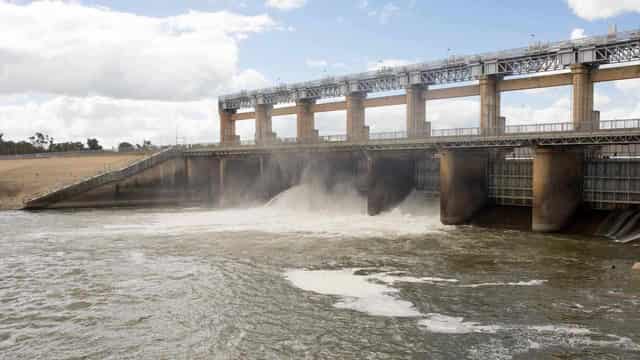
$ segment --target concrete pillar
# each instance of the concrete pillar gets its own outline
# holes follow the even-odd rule
[[[583,165],[584,155],[582,150],[557,148],[536,148],[533,171],[533,198],[532,221],[532,230],[539,232],[551,232],[558,231],[566,226],[582,201],[583,175]]]
[[[390,209],[402,202],[408,196],[415,186],[414,176],[415,166],[414,158],[399,156],[397,157],[369,157],[367,196],[367,209],[369,215],[374,216]]]
[[[256,120],[255,118],[256,124],[255,128],[256,132],[255,138],[257,144],[270,142],[275,139],[275,135],[272,130],[272,117],[273,105],[263,104],[258,104],[255,108]]]
[[[315,123],[314,114],[311,108],[315,103],[315,99],[303,99],[296,102],[297,130],[297,137],[298,141],[303,142],[312,142],[316,140],[318,136],[318,132],[315,128]]]
[[[407,133],[409,137],[421,137],[430,136],[430,132],[431,128],[430,123],[426,121],[426,105],[425,94],[427,90],[424,86],[414,85],[406,89],[407,116],[406,117],[407,124],[406,125]]]
[[[500,126],[500,111],[501,101],[500,93],[497,86],[498,79],[496,75],[486,75],[479,79],[481,109],[480,114],[480,126],[482,134],[493,135]]]
[[[487,171],[489,160],[489,152],[477,150],[446,150],[441,154],[440,175],[440,194],[441,222],[446,225],[458,225],[466,223],[471,220],[474,215],[485,206],[488,198]]]
[[[239,136],[236,135],[236,131],[235,122],[232,118],[236,111],[234,110],[224,110],[219,104],[220,130],[220,139],[221,143],[226,144],[235,144],[239,142]]]
[[[365,115],[364,100],[366,97],[366,93],[358,92],[356,93],[352,93],[346,97],[347,117],[347,137],[349,141],[360,141],[367,140],[369,135],[369,128],[365,124]]]
[[[573,92],[572,115],[572,120],[575,130],[591,130],[593,119],[593,99],[594,87],[591,78],[591,69],[589,66],[582,64],[576,64],[571,66]]]

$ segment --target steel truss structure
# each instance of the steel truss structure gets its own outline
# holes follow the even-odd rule
[[[287,85],[252,91],[246,91],[220,97],[220,108],[226,110],[235,110],[253,107],[257,104],[278,104],[291,103],[297,100],[331,98],[346,96],[355,92],[371,93],[398,90],[414,85],[440,85],[475,80],[488,75],[513,76],[562,70],[573,64],[595,65],[624,63],[640,60],[640,30],[611,33],[607,35],[550,43],[535,43],[528,47],[470,56],[457,57],[453,56],[449,59],[400,67],[383,68],[375,71],[339,77],[330,77],[320,80]]]

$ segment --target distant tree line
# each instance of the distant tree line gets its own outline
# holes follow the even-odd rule
[[[0,155],[14,155],[33,154],[51,152],[95,151],[103,150],[103,147],[99,144],[99,140],[95,138],[91,138],[87,139],[86,144],[81,142],[64,142],[56,143],[53,137],[43,133],[37,132],[26,140],[18,141],[4,140],[4,134],[0,132]],[[118,152],[143,151],[157,148],[148,140],[144,140],[142,144],[138,144],[134,145],[127,142],[120,143],[118,147]]]
[[[121,142],[118,147],[118,152],[144,151],[157,149],[157,147],[151,143],[152,142],[148,140],[144,140],[142,145],[138,144],[134,145],[128,142]]]

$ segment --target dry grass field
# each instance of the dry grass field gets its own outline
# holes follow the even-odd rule
[[[144,154],[98,154],[69,157],[58,157],[27,159],[0,159],[0,209],[21,209],[24,200],[34,195],[61,187],[98,174],[107,171],[121,168],[144,157]]]

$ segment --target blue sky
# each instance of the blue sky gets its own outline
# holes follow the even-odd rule
[[[363,0],[346,1],[328,0],[231,0],[55,1],[0,1],[0,80],[0,131],[10,138],[25,138],[35,131],[46,131],[59,140],[76,140],[96,135],[109,145],[148,138],[158,143],[174,142],[176,133],[189,142],[217,141],[218,135],[216,100],[218,95],[239,90],[371,69],[378,64],[401,64],[524,46],[534,40],[545,41],[564,40],[581,34],[594,35],[606,33],[609,24],[616,24],[620,30],[640,28],[640,0],[543,0],[535,2],[477,1]],[[560,122],[569,120],[570,88],[503,94],[503,112],[509,123]],[[603,112],[603,119],[640,116],[637,80],[618,84],[597,85],[596,102]],[[436,128],[472,126],[477,123],[477,98],[428,103],[428,115]],[[368,110],[368,122],[373,131],[403,130],[404,107],[386,109]],[[330,113],[318,115],[317,126],[323,134],[344,132],[344,113]],[[291,117],[274,118],[274,129],[282,136],[292,136],[296,131]],[[244,122],[237,127],[244,138],[251,138],[254,130],[252,122]]]
[[[469,54],[525,46],[533,39],[548,41],[568,39],[573,29],[580,28],[591,35],[606,33],[609,24],[615,24],[621,29],[640,29],[640,16],[636,13],[627,13],[619,16],[591,21],[577,16],[564,0],[541,0],[534,2],[516,2],[481,0],[471,1],[405,0],[309,0],[300,8],[284,11],[266,6],[263,0],[233,1],[229,0],[143,1],[82,1],[85,3],[143,15],[164,17],[191,11],[216,11],[227,10],[247,15],[268,14],[285,27],[292,27],[293,31],[276,31],[259,34],[240,43],[240,67],[257,69],[272,81],[297,81],[322,76],[326,72],[335,73],[363,71],[369,63],[392,58],[413,61],[431,60],[446,57],[450,54]],[[307,60],[321,60],[344,66],[311,68],[306,65]]]

